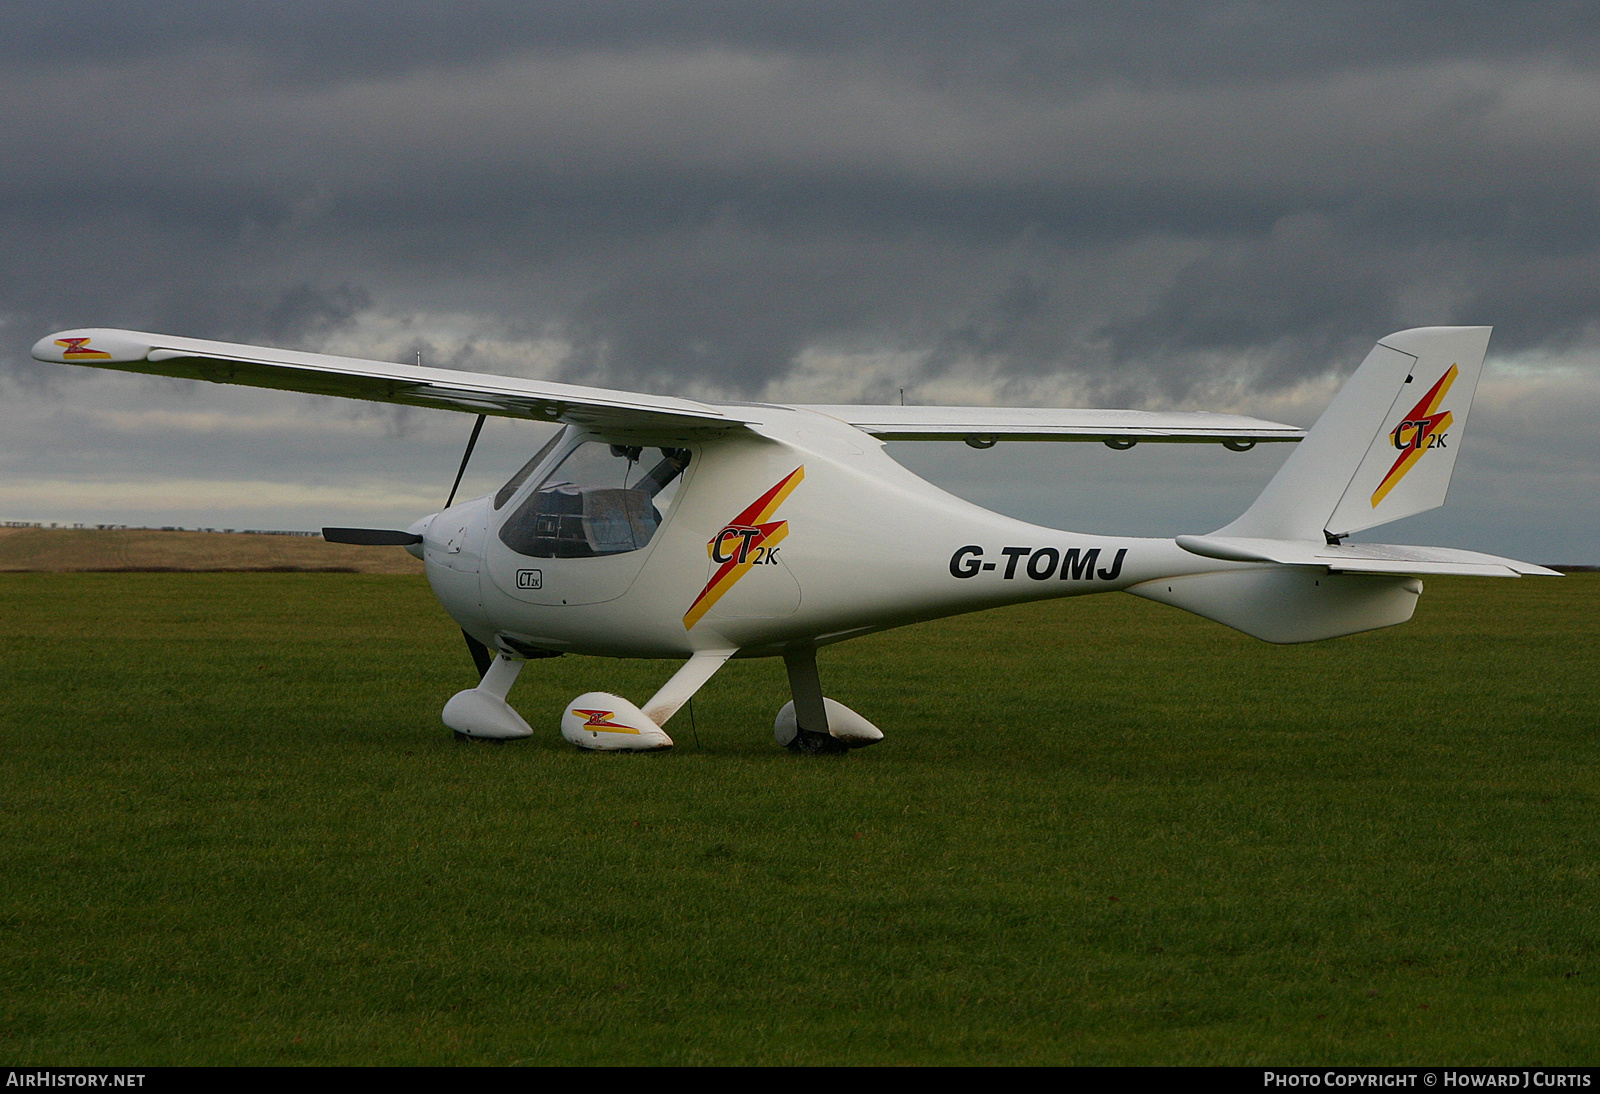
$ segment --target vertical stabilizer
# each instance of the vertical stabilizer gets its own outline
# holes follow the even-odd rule
[[[1485,354],[1491,327],[1434,327],[1402,331],[1380,340],[1252,506],[1216,535],[1292,540],[1321,540],[1326,536],[1339,537],[1443,505]]]

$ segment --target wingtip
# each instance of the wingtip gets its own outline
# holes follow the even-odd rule
[[[90,365],[133,362],[145,360],[152,347],[147,338],[134,332],[101,328],[82,328],[62,331],[47,335],[36,342],[32,349],[33,359],[47,363],[76,364]]]

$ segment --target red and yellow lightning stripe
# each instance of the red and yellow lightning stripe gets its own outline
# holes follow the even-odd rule
[[[54,344],[63,347],[63,358],[69,360],[98,359],[110,359],[111,353],[86,348],[91,338],[85,337],[76,338],[56,339]]]
[[[770,518],[804,478],[803,464],[775,485],[724,526],[707,544],[707,552],[714,560],[719,558],[719,542],[732,549],[693,602],[684,617],[685,628],[690,630],[755,563],[751,559],[755,547],[773,547],[787,535],[787,521],[768,522]]]
[[[639,735],[640,731],[635,728],[613,722],[615,715],[614,711],[573,708],[571,712],[586,717],[585,724],[580,728],[600,732],[607,732]]]
[[[1453,363],[1450,368],[1394,429],[1391,435],[1392,444],[1402,451],[1372,495],[1371,503],[1374,509],[1405,476],[1427,449],[1430,437],[1444,432],[1452,424],[1453,416],[1449,411],[1439,412],[1438,408],[1458,374],[1458,367]]]

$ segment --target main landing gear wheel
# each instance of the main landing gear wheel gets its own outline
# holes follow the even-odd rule
[[[781,709],[774,721],[774,738],[776,743],[794,753],[807,755],[836,754],[870,745],[883,740],[883,734],[878,728],[844,705],[830,698],[823,701],[827,728],[826,733],[800,727],[798,723],[794,703],[790,702]]]
[[[784,747],[793,753],[816,755],[828,754],[841,755],[850,750],[850,746],[843,741],[828,734],[797,728],[793,737]]]
[[[877,727],[844,705],[823,695],[816,664],[814,647],[796,646],[784,651],[784,660],[794,699],[780,710],[774,722],[774,736],[777,743],[797,754],[836,754],[882,741],[884,735]]]

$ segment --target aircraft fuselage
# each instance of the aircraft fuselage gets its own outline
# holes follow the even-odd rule
[[[1170,573],[1240,568],[1240,564],[1200,560],[1167,540],[1096,536],[1054,530],[996,514],[943,491],[901,467],[873,437],[823,414],[775,407],[758,428],[714,436],[617,436],[570,428],[521,486],[497,508],[493,497],[476,498],[413,524],[435,593],[464,630],[493,649],[499,638],[542,650],[636,657],[685,657],[704,649],[738,648],[745,655],[776,654],[796,640],[826,643],[903,624],[1018,602],[1120,590]],[[641,454],[626,467],[641,478],[657,452],[688,453],[676,493],[643,547],[577,558],[550,536],[518,549],[505,530],[558,473],[568,456],[584,443]],[[612,496],[621,491],[568,486],[572,509],[584,493]]]

